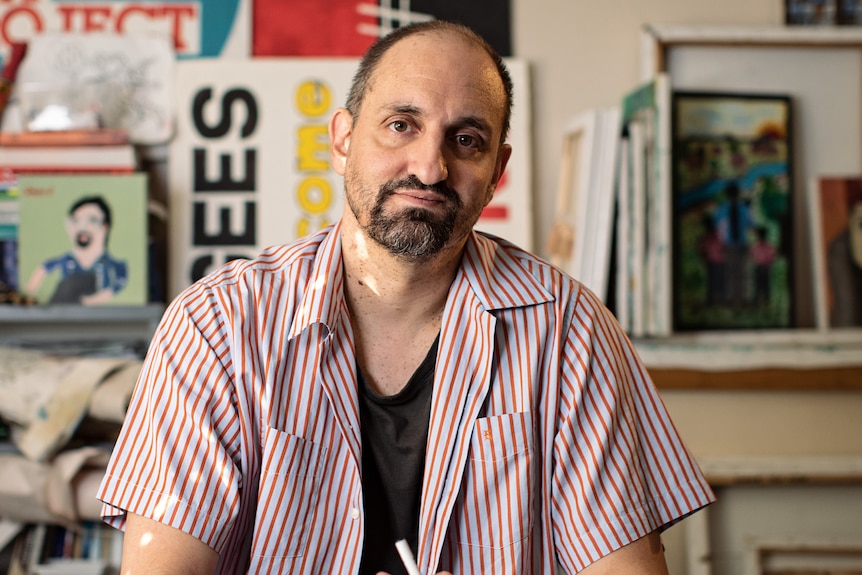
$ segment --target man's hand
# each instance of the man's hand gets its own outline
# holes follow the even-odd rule
[[[129,513],[127,518],[124,539],[121,571],[121,575],[211,575],[215,570],[218,560],[218,553],[204,543],[188,534],[153,520]]]
[[[622,573],[629,575],[664,575],[668,574],[662,543],[658,532],[652,532],[646,536],[631,543],[607,555],[579,572],[580,575],[608,575]]]

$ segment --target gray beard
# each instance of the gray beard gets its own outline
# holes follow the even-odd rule
[[[449,243],[455,230],[459,214],[463,205],[456,191],[449,188],[443,183],[432,185],[423,184],[419,179],[411,175],[399,180],[391,181],[381,186],[375,203],[369,215],[369,221],[365,229],[368,236],[392,254],[415,259],[425,259],[437,254]],[[433,211],[420,208],[412,208],[394,213],[386,213],[384,205],[387,199],[399,190],[409,188],[432,190],[446,198],[445,211],[440,217]],[[350,207],[357,221],[362,221],[352,203]]]
[[[384,214],[382,197],[372,210],[366,231],[371,238],[394,255],[424,259],[439,253],[451,239],[454,230],[457,211],[455,207],[450,207],[442,218],[437,218],[430,212],[417,207],[392,215]]]

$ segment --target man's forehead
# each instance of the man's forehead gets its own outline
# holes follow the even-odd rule
[[[402,39],[392,46],[381,58],[370,78],[368,92],[380,96],[385,92],[388,98],[401,98],[402,103],[409,102],[412,92],[407,88],[431,88],[444,96],[457,95],[472,99],[486,106],[499,107],[502,115],[505,105],[505,90],[499,71],[491,57],[482,46],[456,32],[448,31],[434,31],[415,34]],[[395,93],[387,92],[390,87]]]

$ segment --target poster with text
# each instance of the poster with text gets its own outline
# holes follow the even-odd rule
[[[36,35],[48,32],[101,33],[150,33],[165,34],[171,37],[178,58],[220,57],[243,58],[251,54],[251,0],[143,0],[133,1],[111,0],[8,0],[0,3],[0,56],[5,58],[12,43],[27,41]]]
[[[184,288],[230,259],[255,257],[265,246],[287,242],[316,231],[338,220],[343,210],[343,181],[330,167],[328,123],[333,111],[344,103],[358,60],[353,58],[266,58],[244,62],[228,60],[189,60],[176,63],[175,87],[178,114],[175,137],[170,144],[168,173],[170,225],[169,230],[168,298],[174,297]],[[514,152],[493,200],[483,213],[476,228],[506,238],[530,250],[531,223],[528,67],[523,61],[507,61],[516,87],[510,137]]]

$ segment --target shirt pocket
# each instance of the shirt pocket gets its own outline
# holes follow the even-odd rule
[[[532,423],[529,411],[477,419],[475,424],[467,466],[462,485],[462,491],[454,510],[455,537],[459,544],[495,548],[508,547],[527,538],[531,529],[533,517],[532,500],[533,483],[532,472]]]
[[[301,556],[305,551],[314,511],[319,500],[321,468],[326,451],[323,447],[301,437],[282,431],[266,427],[255,523],[257,527],[251,553],[254,557],[278,558]]]

